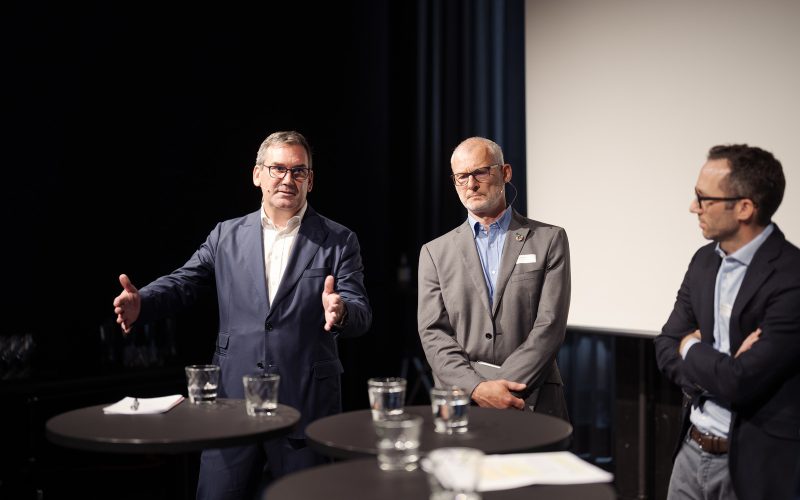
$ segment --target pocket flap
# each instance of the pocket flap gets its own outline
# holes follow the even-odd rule
[[[311,268],[304,271],[302,275],[303,278],[319,277],[322,276],[324,277],[330,274],[330,269],[326,267],[324,268]]]

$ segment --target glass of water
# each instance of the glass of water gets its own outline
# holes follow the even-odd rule
[[[406,382],[405,378],[395,377],[380,377],[368,379],[368,389],[369,401],[373,420],[384,420],[388,418],[392,418],[403,413],[405,400]]]
[[[470,399],[465,390],[457,386],[447,386],[445,387],[434,387],[430,392],[435,432],[440,433],[447,434],[462,433],[467,432],[468,428],[468,411]]]
[[[195,404],[214,403],[216,400],[220,374],[220,367],[216,365],[190,365],[185,367],[185,371],[187,380],[187,391],[190,402]]]
[[[380,470],[397,471],[401,470],[412,471],[418,469],[420,439],[423,417],[416,415],[402,414],[386,419],[372,421],[378,438],[377,443],[378,452],[377,459]]]

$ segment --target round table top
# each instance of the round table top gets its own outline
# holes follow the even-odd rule
[[[192,404],[187,399],[165,413],[136,415],[103,414],[103,410],[108,404],[87,407],[63,413],[48,420],[46,424],[46,433],[49,440],[59,445],[83,450],[118,453],[179,453],[247,444],[286,434],[296,425],[300,417],[300,412],[289,406],[279,404],[276,415],[253,417],[246,415],[244,399],[218,399],[214,404]]]
[[[264,493],[264,500],[303,500],[308,499],[345,500],[360,499],[391,500],[428,499],[431,492],[427,474],[419,469],[412,472],[400,471],[383,471],[379,469],[376,458],[364,458],[311,468],[283,477],[272,484]],[[616,494],[613,487],[606,483],[572,485],[535,485],[511,489],[485,492],[481,493],[482,500],[528,500],[532,499],[547,500],[616,500]]]
[[[527,411],[503,410],[470,406],[468,430],[465,434],[444,435],[435,432],[431,406],[406,406],[405,412],[423,416],[423,428],[420,440],[420,451],[424,453],[437,448],[459,446],[477,448],[488,454],[562,450],[567,448],[573,427],[567,422],[557,418]],[[357,458],[377,455],[377,439],[372,424],[371,411],[367,409],[343,413],[322,418],[311,423],[305,430],[309,445],[319,453],[335,458]]]

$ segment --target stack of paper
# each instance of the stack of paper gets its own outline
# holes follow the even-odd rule
[[[165,413],[185,399],[181,394],[167,396],[152,398],[142,398],[126,397],[118,402],[103,408],[104,414],[124,414],[128,415],[143,414],[152,414]]]
[[[494,455],[486,456],[483,461],[479,486],[479,491],[491,491],[515,488],[535,484],[542,484],[559,485],[610,482],[613,480],[613,475],[583,460],[569,452],[549,452],[541,453]]]

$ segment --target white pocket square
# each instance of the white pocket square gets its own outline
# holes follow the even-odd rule
[[[536,255],[534,254],[523,254],[518,257],[516,264],[520,264],[535,263],[536,261]]]

